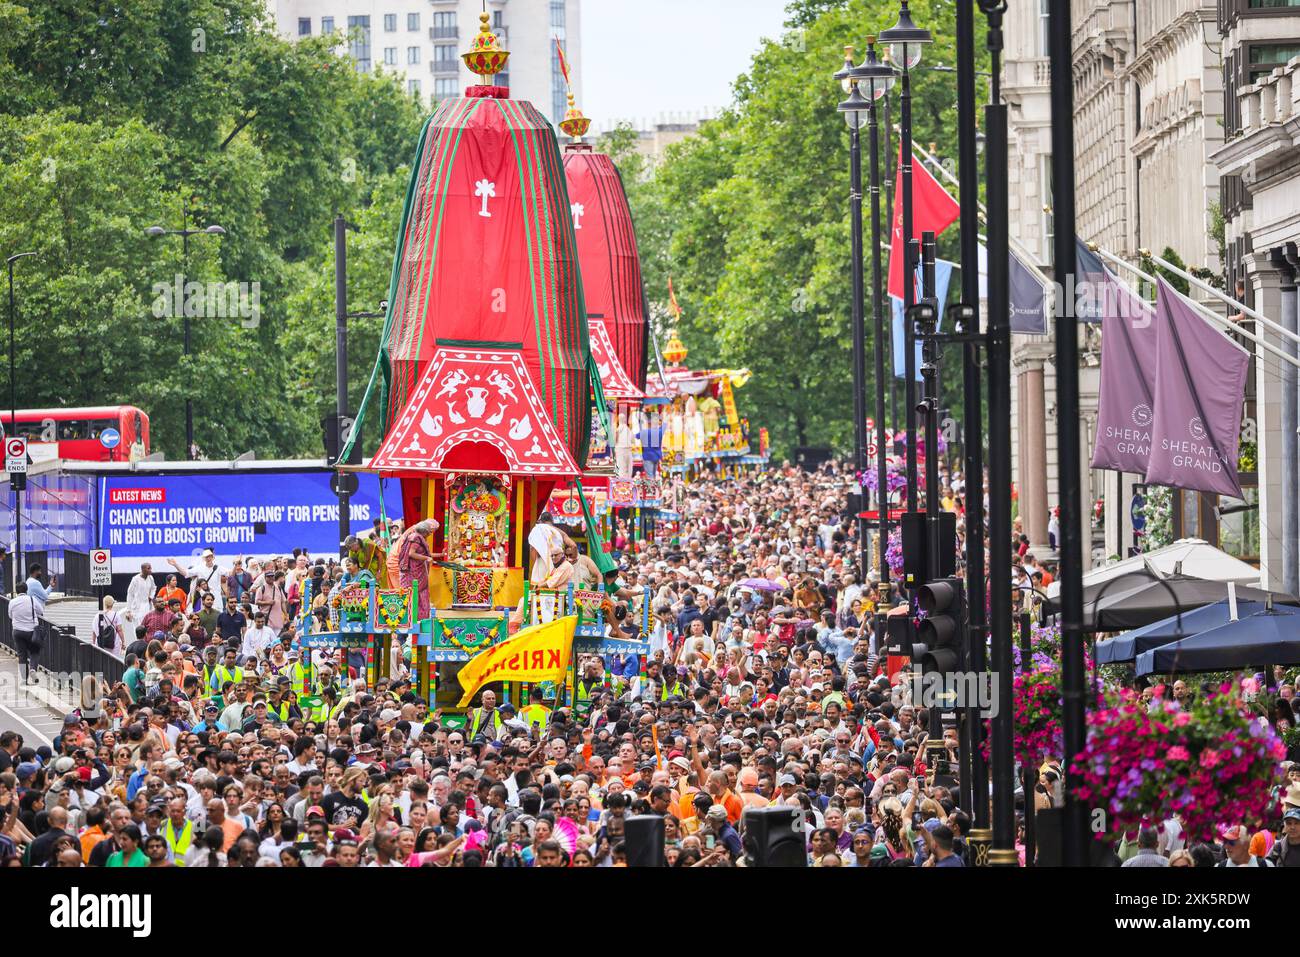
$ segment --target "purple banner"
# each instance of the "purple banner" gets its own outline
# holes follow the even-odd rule
[[[1156,323],[1158,331],[1154,419],[1152,425],[1152,447],[1146,475],[1147,482],[1242,498],[1237,469],[1242,408],[1250,355],[1195,313],[1193,305],[1159,278]]]
[[[1044,285],[1023,261],[1013,252],[1009,252],[1010,331],[1014,334],[1047,335],[1047,297]]]
[[[1096,442],[1091,463],[1092,467],[1142,475],[1146,473],[1151,450],[1151,430],[1153,419],[1152,386],[1156,379],[1157,328],[1152,307],[1126,287],[1090,253],[1087,259],[1080,257],[1076,298],[1093,319],[1100,318],[1102,325],[1102,357]]]

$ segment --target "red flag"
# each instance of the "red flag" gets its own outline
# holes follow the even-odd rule
[[[556,40],[556,49],[558,56],[559,65],[567,87],[571,85],[570,72],[568,62],[558,38]]]
[[[923,232],[930,231],[937,235],[958,219],[960,212],[959,204],[932,176],[923,163],[917,162],[913,155],[912,195],[913,199],[913,239],[921,240]],[[890,296],[904,299],[903,271],[904,255],[902,203],[903,191],[902,147],[900,143],[899,159],[891,233],[891,243],[887,291]]]

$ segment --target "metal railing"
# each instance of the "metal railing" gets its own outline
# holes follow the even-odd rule
[[[78,637],[72,626],[59,626],[39,617],[36,634],[42,646],[34,659],[35,666],[53,679],[58,692],[75,691],[87,676],[95,676],[112,686],[121,681],[126,669],[124,661],[108,651]],[[12,623],[8,614],[8,599],[0,597],[0,644],[17,654],[18,649],[13,636]]]
[[[22,565],[25,574],[33,564],[38,564],[44,569],[47,577],[52,574],[57,576],[57,586],[54,590],[70,596],[94,596],[95,592],[90,583],[90,563],[88,553],[66,548],[24,551]]]

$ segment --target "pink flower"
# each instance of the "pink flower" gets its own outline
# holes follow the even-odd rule
[[[1178,745],[1169,749],[1167,753],[1167,759],[1170,761],[1185,761],[1190,760],[1190,754],[1184,746]]]
[[[1219,752],[1211,748],[1207,748],[1201,753],[1200,764],[1206,768],[1214,768],[1220,761],[1220,756]]]

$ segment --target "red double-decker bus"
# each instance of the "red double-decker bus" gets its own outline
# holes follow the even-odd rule
[[[13,432],[34,444],[56,444],[58,458],[89,461],[133,461],[149,454],[149,418],[141,409],[128,405],[99,407],[17,410]],[[0,427],[6,435],[10,433],[10,412],[0,410]],[[118,441],[110,449],[103,440],[104,433],[111,429],[118,433]]]

